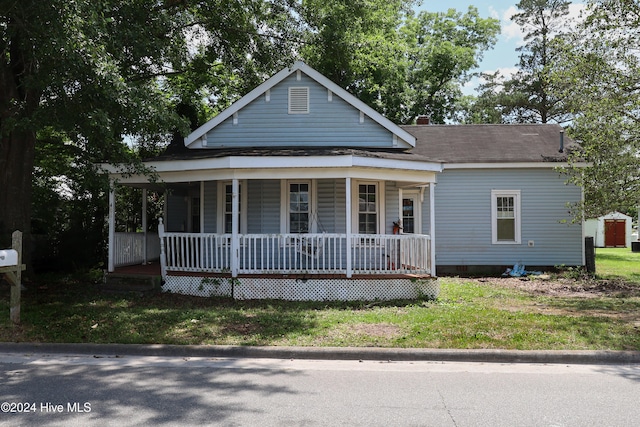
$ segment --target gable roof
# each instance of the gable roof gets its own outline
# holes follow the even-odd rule
[[[559,153],[562,126],[554,124],[486,124],[482,125],[422,125],[402,126],[403,129],[415,136],[417,141],[416,146],[412,151],[417,154],[449,163],[464,164],[480,164],[531,163],[565,162],[569,151],[576,148],[577,144],[564,134],[564,151]]]
[[[195,130],[185,138],[184,144],[188,147],[201,138],[218,125],[226,120],[245,107],[289,76],[298,71],[302,72],[355,108],[363,112],[364,114],[402,140],[415,147],[415,137],[398,126],[333,82],[312,68],[302,62],[296,62],[292,67],[283,69],[247,94],[209,121]]]

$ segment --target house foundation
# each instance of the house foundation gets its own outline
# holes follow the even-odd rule
[[[359,278],[298,276],[294,277],[268,277],[261,275],[238,277],[222,276],[168,275],[162,287],[162,291],[202,297],[232,297],[239,300],[272,299],[295,301],[360,301],[428,298],[433,299],[438,297],[440,287],[437,279],[428,277],[369,277]]]

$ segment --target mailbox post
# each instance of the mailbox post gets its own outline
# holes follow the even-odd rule
[[[16,230],[12,235],[12,249],[4,250],[0,250],[0,274],[4,274],[11,284],[10,315],[11,321],[17,326],[20,322],[20,308],[21,286],[21,281],[22,271],[27,268],[22,263],[22,232]]]

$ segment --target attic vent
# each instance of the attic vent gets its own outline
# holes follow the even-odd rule
[[[289,101],[288,114],[309,114],[309,87],[289,87]]]

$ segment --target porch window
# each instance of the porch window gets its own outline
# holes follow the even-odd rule
[[[519,244],[521,241],[520,228],[520,190],[492,190],[492,244]]]
[[[224,220],[224,233],[228,234],[232,233],[232,222],[233,218],[232,211],[232,184],[225,184],[225,189]],[[241,211],[241,203],[239,209],[239,214]],[[241,190],[239,190],[239,194],[241,194]]]
[[[310,183],[289,183],[289,231],[292,233],[309,233],[310,229]]]
[[[224,234],[232,234],[232,221],[233,217],[232,212],[232,182],[220,182],[218,189],[218,211],[219,215],[218,220],[218,230]],[[239,181],[239,212],[239,233],[246,233],[246,213],[247,199],[245,194],[243,194],[245,188],[245,181]]]
[[[377,184],[374,183],[370,184],[358,184],[358,198],[359,202],[358,213],[358,228],[359,234],[378,234],[378,188]]]

